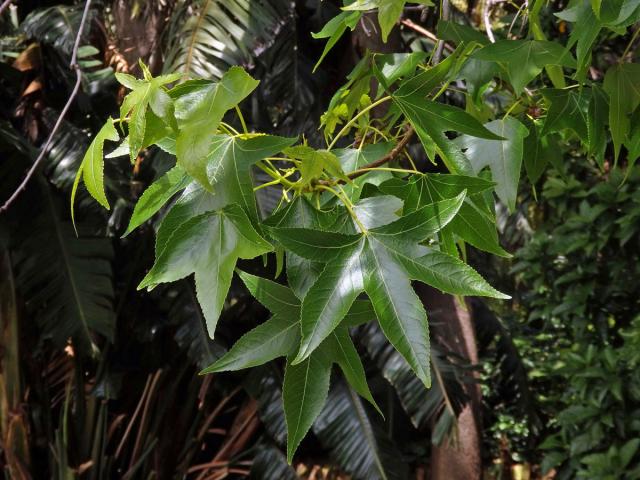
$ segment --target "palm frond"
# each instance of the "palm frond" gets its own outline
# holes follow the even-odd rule
[[[176,9],[167,30],[167,37],[169,41],[165,64],[165,71],[179,71],[187,76],[218,79],[231,65],[241,65],[250,70],[253,66],[253,60],[273,43],[280,30],[287,22],[290,12],[290,2],[283,0],[206,0],[198,2],[186,2]]]
[[[177,344],[200,369],[205,368],[223,355],[226,351],[219,342],[210,338],[206,330],[205,322],[200,308],[195,296],[194,288],[189,281],[183,280],[178,284],[178,288],[171,293],[170,297],[174,297],[167,317],[178,326],[174,336]]]
[[[94,333],[98,333],[108,339],[112,338],[115,325],[115,317],[112,307],[113,295],[111,260],[113,256],[112,244],[108,239],[90,236],[77,236],[70,222],[66,221],[60,202],[53,187],[39,174],[31,186],[30,196],[23,196],[13,210],[14,221],[9,224],[10,247],[12,247],[19,289],[26,301],[28,309],[34,313],[45,337],[49,337],[57,346],[64,346],[69,339],[73,340],[75,347],[83,353],[91,354],[97,350]],[[33,149],[18,134],[5,124],[0,130],[0,150],[16,152],[14,145],[6,143],[18,141],[25,155],[21,155],[23,167],[33,159]]]
[[[331,390],[325,407],[313,426],[313,430],[323,445],[330,450],[332,455],[339,465],[357,480],[380,480],[405,479],[408,475],[407,464],[393,442],[382,428],[380,417],[375,414],[370,416],[360,397],[341,381],[335,384]]]
[[[72,53],[76,35],[80,24],[83,11],[83,5],[72,6],[58,5],[49,8],[39,9],[33,11],[25,18],[21,25],[21,29],[28,37],[51,46],[59,53],[66,58],[70,58]],[[90,24],[96,17],[96,10],[91,8],[87,23]],[[88,36],[88,32],[83,32],[82,40],[86,43]]]
[[[441,422],[440,425],[453,425],[455,418],[465,404],[467,399],[461,380],[461,369],[453,363],[441,353],[436,345],[431,344],[432,372],[432,387],[428,390],[416,377],[404,359],[389,343],[376,323],[369,323],[362,330],[362,341],[369,355],[374,361],[386,379],[394,386],[403,408],[409,416],[413,425],[417,428],[426,428],[430,422]],[[434,436],[436,428],[432,432],[432,440],[442,440],[441,435]]]
[[[290,465],[287,464],[286,457],[277,447],[268,444],[259,447],[252,463],[251,472],[249,478],[253,480],[269,480],[273,479],[284,480],[298,480],[299,477]]]

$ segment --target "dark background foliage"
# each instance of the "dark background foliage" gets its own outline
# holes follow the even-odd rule
[[[231,65],[243,65],[262,83],[243,108],[253,128],[283,135],[302,134],[318,145],[322,137],[316,126],[331,97],[366,48],[376,47],[366,27],[342,38],[315,74],[311,71],[324,45],[309,37],[339,11],[336,2],[270,0],[138,1],[95,1],[82,45],[95,47],[84,51],[82,89],[36,176],[20,198],[0,220],[0,362],[0,462],[8,478],[239,478],[278,479],[350,474],[357,479],[378,478],[377,463],[396,478],[424,478],[433,446],[446,438],[468,398],[468,388],[478,371],[483,392],[484,457],[488,476],[510,479],[517,466],[534,472],[555,467],[559,478],[640,478],[638,406],[640,402],[638,311],[639,172],[602,174],[572,149],[537,183],[537,200],[525,192],[518,213],[502,218],[506,249],[517,252],[514,259],[500,262],[472,252],[472,262],[505,291],[515,293],[513,304],[471,303],[481,357],[480,365],[470,365],[440,342],[433,345],[438,381],[427,393],[409,371],[398,368],[397,355],[374,324],[355,332],[374,395],[385,413],[385,422],[340,381],[333,384],[327,405],[302,447],[296,465],[289,467],[282,452],[286,434],[280,392],[282,365],[276,364],[247,373],[198,377],[197,372],[217,358],[243,333],[267,318],[268,313],[252,299],[239,281],[234,281],[215,341],[208,338],[190,279],[144,293],[135,287],[153,261],[154,224],[121,239],[136,198],[171,165],[163,152],[148,149],[132,165],[122,156],[107,163],[105,178],[113,209],[106,213],[81,192],[76,209],[79,238],[74,233],[69,214],[70,189],[85,149],[106,116],[116,114],[124,92],[114,82],[113,71],[140,74],[137,58],[142,58],[155,74],[177,70],[215,80]],[[0,194],[8,198],[34,159],[75,82],[68,65],[82,9],[80,3],[19,1],[0,18]],[[394,35],[395,49],[432,50],[433,42],[405,27]],[[611,63],[610,52],[623,49],[629,39],[605,38],[594,51],[594,68]],[[480,24],[479,9],[472,2],[452,2],[453,19]],[[406,10],[405,17],[434,32],[437,18],[418,7]],[[516,8],[501,5],[495,14],[502,28],[520,28]],[[567,38],[565,28],[546,13],[541,20],[550,37]],[[255,273],[274,270],[274,263],[248,262],[242,268]],[[261,210],[270,211],[274,201],[267,188],[259,198]],[[431,169],[423,154],[414,148],[419,165]],[[566,2],[556,1],[552,10],[561,10]],[[454,92],[447,101],[461,102]]]

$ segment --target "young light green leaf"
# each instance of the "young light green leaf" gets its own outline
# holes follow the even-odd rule
[[[361,12],[352,12],[344,11],[332,19],[324,26],[320,32],[310,34],[316,39],[329,38],[321,55],[313,69],[314,72],[318,68],[322,61],[348,28],[353,30],[361,16]]]
[[[480,172],[483,168],[488,166],[491,170],[493,179],[497,184],[495,190],[499,198],[506,204],[510,211],[514,211],[523,155],[523,140],[529,133],[523,124],[511,117],[500,120],[494,120],[485,126],[497,135],[507,140],[498,141],[475,138],[466,135],[456,139],[461,148],[466,148],[466,154],[473,166],[476,173]]]
[[[109,209],[109,204],[105,194],[104,183],[104,168],[103,147],[106,140],[114,141],[119,141],[119,136],[115,128],[113,119],[109,118],[100,130],[90,145],[85,155],[77,172],[72,189],[71,196],[71,213],[72,221],[74,218],[74,207],[75,197],[79,183],[82,178],[88,191],[94,199],[100,203],[104,208]]]
[[[116,77],[120,83],[132,90],[124,99],[120,109],[120,117],[122,121],[129,115],[128,128],[128,140],[130,160],[133,163],[140,150],[144,147],[144,143],[147,120],[146,119],[148,105],[156,115],[173,128],[177,128],[174,112],[173,101],[164,90],[164,85],[174,82],[180,78],[179,74],[166,75],[142,80],[136,79],[130,75],[119,73],[115,73]]]
[[[208,332],[212,337],[230,285],[237,258],[250,259],[273,249],[254,229],[243,210],[236,205],[230,205],[222,210],[205,213],[194,217],[183,223],[173,231],[162,250],[156,252],[156,262],[137,288],[152,287],[160,283],[173,282],[195,272],[197,296],[207,323]]]
[[[223,76],[217,84],[212,84],[198,91],[195,105],[191,105],[185,117],[179,118],[180,130],[176,140],[176,154],[177,160],[189,174],[202,183],[205,188],[212,190],[206,174],[206,159],[212,150],[213,136],[225,113],[236,106],[254,90],[259,82],[246,73],[241,67],[232,67]]]
[[[131,232],[154,215],[176,194],[187,187],[191,180],[180,166],[176,165],[147,188],[136,204],[128,226],[122,237],[126,236]]]

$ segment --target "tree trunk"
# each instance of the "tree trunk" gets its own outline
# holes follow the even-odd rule
[[[441,445],[432,447],[430,480],[479,480],[482,475],[481,442],[482,433],[481,420],[481,394],[479,385],[472,384],[465,387],[470,400],[458,417],[455,438],[446,438]],[[478,355],[475,330],[473,324],[469,305],[461,305],[455,297],[443,294],[432,288],[421,284],[415,287],[422,300],[429,316],[432,337],[448,351],[456,354],[474,364],[478,362]]]

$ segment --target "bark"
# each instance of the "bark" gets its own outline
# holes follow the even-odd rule
[[[457,431],[453,438],[446,439],[441,445],[432,447],[430,480],[479,480],[482,475],[481,440],[482,435],[481,416],[481,392],[478,384],[468,384],[465,388],[470,401],[461,412],[457,420]],[[469,306],[460,304],[453,296],[443,294],[427,285],[417,285],[416,289],[422,300],[429,315],[431,334],[446,350],[456,354],[472,363],[478,363],[478,354],[475,331]]]

